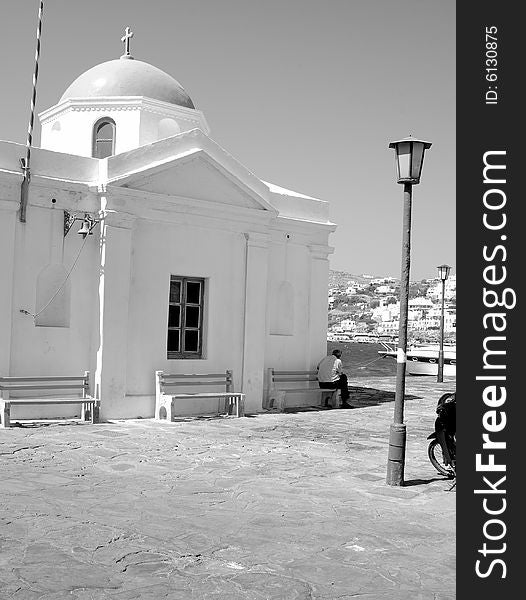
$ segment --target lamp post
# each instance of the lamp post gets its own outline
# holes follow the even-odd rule
[[[445,291],[445,283],[448,278],[451,267],[448,265],[444,264],[437,267],[439,277],[442,283],[441,309],[440,330],[440,339],[439,354],[438,369],[437,382],[443,382],[444,358],[444,313]]]
[[[402,252],[400,292],[400,311],[397,356],[396,388],[395,395],[394,419],[390,429],[386,484],[393,486],[402,486],[404,482],[404,475],[406,436],[406,427],[403,422],[404,408],[407,338],[408,308],[410,276],[410,249],[411,225],[412,185],[419,184],[425,151],[431,147],[431,143],[409,137],[404,139],[390,143],[389,147],[394,149],[396,154],[397,182],[404,185]]]

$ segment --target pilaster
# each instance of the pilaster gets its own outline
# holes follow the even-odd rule
[[[242,376],[241,392],[245,393],[246,397],[245,411],[249,413],[261,411],[262,407],[264,388],[264,364],[266,333],[267,292],[268,264],[268,252],[269,238],[268,234],[250,232],[245,234],[246,243],[245,248],[245,293],[244,332]]]
[[[13,283],[15,264],[15,230],[17,222],[17,215],[18,203],[12,202],[0,202],[0,323],[0,374],[10,375],[12,329],[13,313]]]
[[[307,358],[309,362],[305,367],[309,369],[313,368],[326,353],[327,347],[328,305],[328,292],[329,256],[334,250],[331,246],[309,244],[310,260],[310,285],[309,308],[309,350]]]
[[[121,213],[109,212],[104,215],[100,222],[100,242],[99,293],[98,346],[96,358],[95,381],[94,389],[96,398],[100,401],[100,414],[102,419],[114,418],[134,415],[126,413],[125,401],[126,391],[126,376],[128,333],[128,320],[131,266],[131,251],[134,217]],[[103,212],[107,200],[103,198]]]

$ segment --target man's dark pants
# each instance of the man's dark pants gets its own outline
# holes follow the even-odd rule
[[[341,374],[339,380],[332,382],[319,382],[319,387],[323,389],[341,389],[341,394],[342,402],[346,402],[350,398],[350,394],[348,390],[348,382],[346,374]]]

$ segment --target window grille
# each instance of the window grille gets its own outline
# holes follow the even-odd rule
[[[170,281],[168,316],[167,354],[167,359],[186,358],[202,358],[202,352],[204,293],[204,279],[171,276]]]

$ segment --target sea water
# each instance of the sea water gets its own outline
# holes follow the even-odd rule
[[[382,345],[371,343],[333,342],[327,342],[327,354],[332,354],[333,349],[340,349],[342,352],[342,358],[343,370],[350,378],[392,376],[396,375],[396,362],[393,358],[387,357],[382,357],[378,352],[384,349]]]

